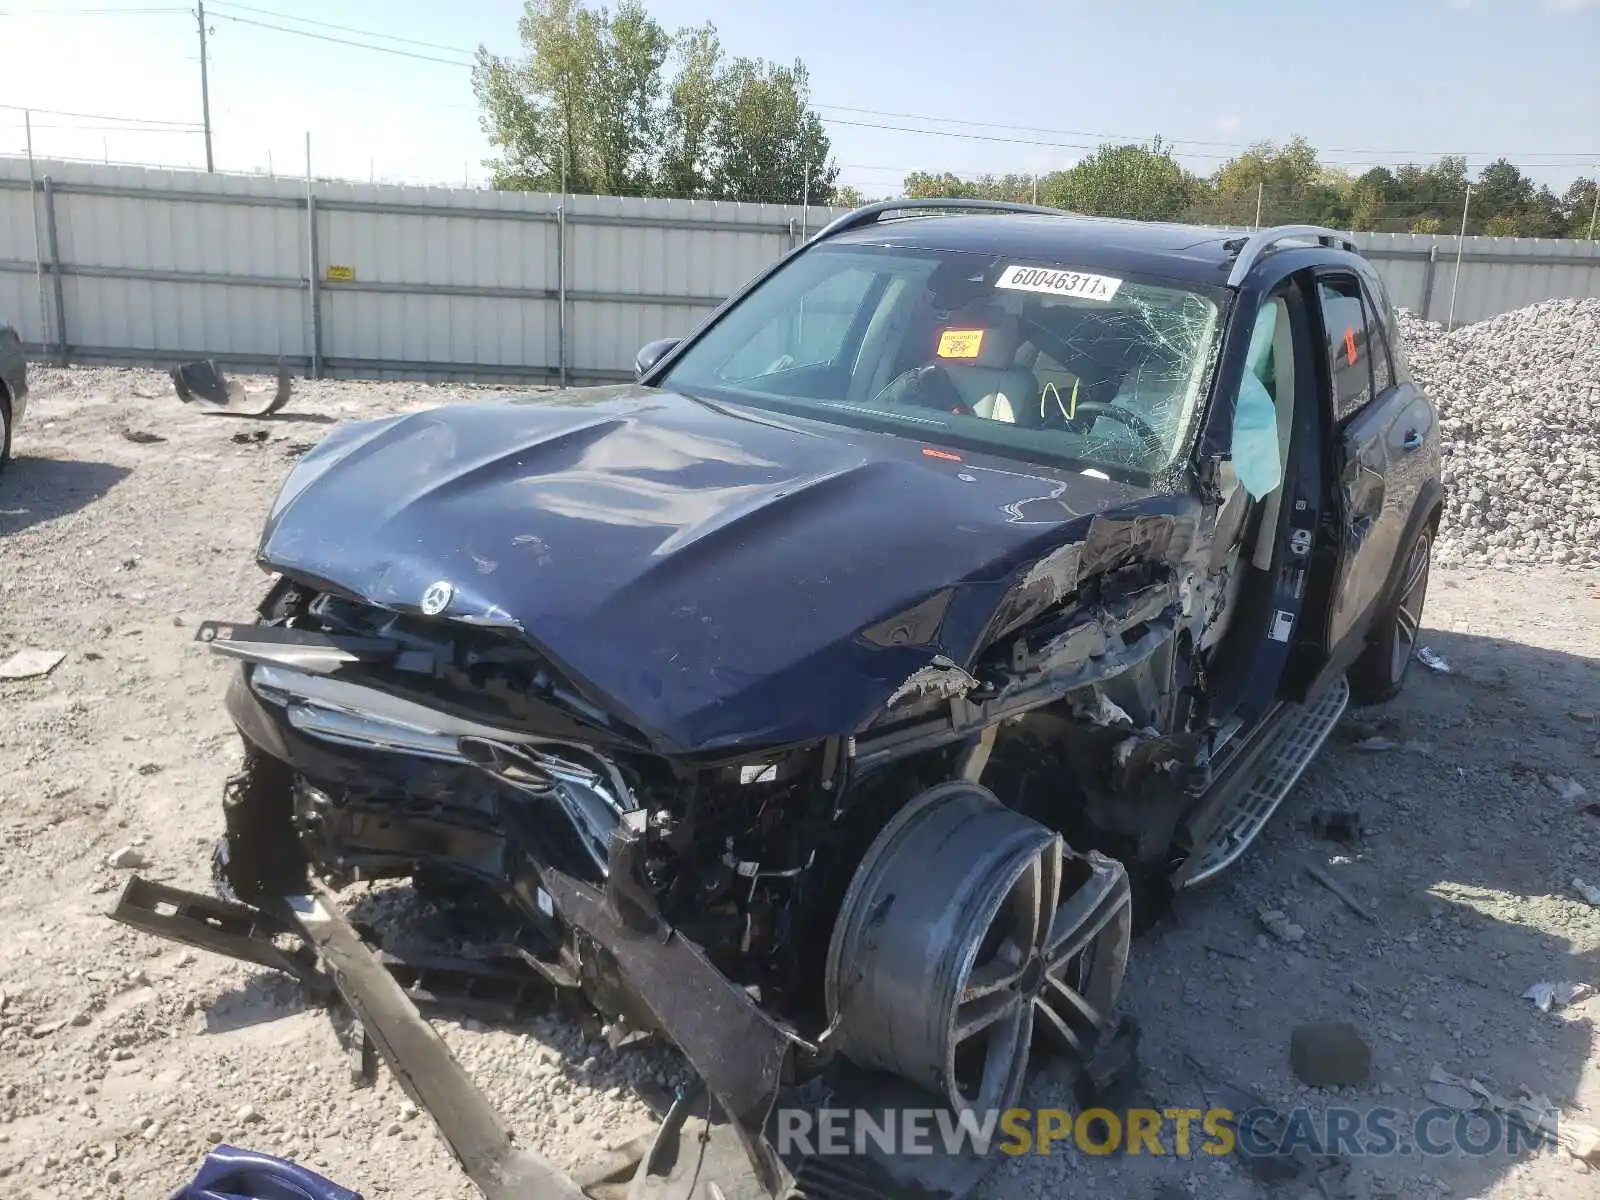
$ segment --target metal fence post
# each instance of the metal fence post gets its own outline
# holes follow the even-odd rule
[[[560,385],[565,387],[568,381],[567,360],[567,246],[566,210],[564,203],[557,208],[557,252],[558,294],[558,376]]]
[[[1434,291],[1437,264],[1438,260],[1438,246],[1436,242],[1430,246],[1422,284],[1422,293],[1419,314],[1424,320],[1430,319],[1431,303]]]
[[[24,116],[31,225],[36,269],[36,282],[40,325],[38,342],[41,355],[46,354],[50,338],[49,320],[47,308],[43,258],[38,208],[39,202],[39,188],[36,176],[32,140],[31,111],[24,109]]]
[[[306,185],[305,204],[307,215],[308,293],[310,312],[310,361],[309,378],[320,379],[322,374],[322,334],[320,304],[318,235],[310,156],[310,134],[306,134]]]
[[[52,176],[46,174],[43,178],[43,190],[50,269],[53,286],[56,326],[57,365],[68,366],[67,336],[64,303],[64,289],[59,247]]]

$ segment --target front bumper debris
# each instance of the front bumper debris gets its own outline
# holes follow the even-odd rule
[[[371,1073],[380,1057],[411,1100],[428,1113],[458,1163],[486,1200],[577,1200],[865,1200],[961,1200],[987,1176],[995,1159],[961,1152],[909,1156],[884,1153],[780,1156],[769,1136],[775,1104],[790,1108],[853,1108],[887,1122],[898,1109],[927,1109],[929,1097],[898,1081],[846,1071],[823,1087],[788,1088],[784,1063],[793,1048],[814,1052],[773,1023],[679,935],[637,932],[610,916],[602,893],[553,871],[545,884],[566,916],[612,950],[633,982],[643,976],[638,998],[660,1020],[701,1077],[696,1086],[678,1095],[653,1135],[604,1152],[586,1169],[568,1174],[517,1141],[420,1012],[418,1004],[456,1011],[473,1006],[491,1020],[523,1016],[557,991],[540,972],[467,960],[404,961],[373,951],[324,888],[258,907],[185,891],[132,876],[110,916],[143,932],[291,974],[317,999],[342,1007],[360,1024],[363,1070]]]

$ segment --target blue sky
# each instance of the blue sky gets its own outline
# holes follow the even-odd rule
[[[729,53],[806,62],[845,180],[870,193],[891,194],[908,169],[1042,172],[1068,165],[1104,136],[1140,140],[1163,134],[1192,168],[1207,172],[1248,141],[1304,133],[1331,163],[1358,169],[1464,151],[1475,168],[1503,154],[1559,188],[1600,162],[1600,0],[1223,0],[1207,5],[1176,0],[865,3],[855,0],[770,4],[717,0],[646,0],[668,29],[711,20]],[[487,151],[464,66],[380,53],[264,28],[297,17],[415,39],[386,45],[428,58],[460,59],[481,41],[500,53],[514,50],[520,0],[211,0],[211,90],[217,164],[220,169],[302,172],[307,129],[318,174],[434,183],[482,182]],[[170,0],[22,0],[0,6],[0,103],[82,115],[36,115],[35,150],[39,154],[185,165],[204,164],[201,138],[172,126],[131,123],[199,121],[198,39],[192,14]],[[0,153],[22,150],[21,113],[0,108]],[[301,31],[360,41],[361,35],[300,24]]]

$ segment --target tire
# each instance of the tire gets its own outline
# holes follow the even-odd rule
[[[1367,646],[1351,668],[1348,675],[1353,703],[1360,705],[1381,703],[1395,698],[1402,689],[1417,645],[1430,572],[1432,527],[1423,527],[1404,554],[1394,595],[1376,616]]]
[[[4,387],[0,387],[0,471],[3,471],[10,457],[11,443],[11,431],[12,423],[10,402]]]

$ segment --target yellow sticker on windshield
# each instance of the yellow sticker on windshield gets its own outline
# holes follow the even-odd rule
[[[937,349],[937,357],[952,359],[975,359],[980,356],[984,332],[980,330],[945,330],[941,334]]]

